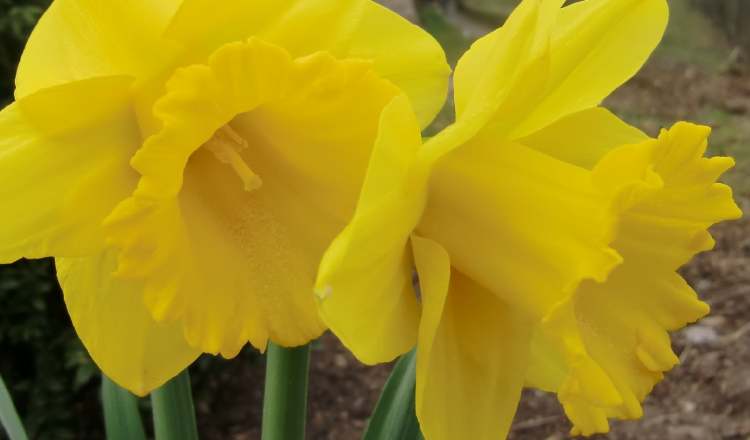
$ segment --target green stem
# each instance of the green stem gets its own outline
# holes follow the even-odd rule
[[[262,440],[301,440],[305,438],[305,430],[307,403],[308,375],[310,354],[310,345],[293,348],[284,348],[269,342],[267,354],[266,374],[262,426]]]
[[[146,438],[138,407],[138,398],[109,379],[106,375],[102,374],[102,381],[101,390],[107,440],[145,440]]]
[[[161,387],[153,392],[151,396],[155,436],[157,440],[198,440],[197,426],[191,390],[190,379],[188,371],[184,371]]]

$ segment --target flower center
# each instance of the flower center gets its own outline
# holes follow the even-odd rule
[[[239,153],[248,148],[248,142],[237,133],[227,124],[215,132],[212,138],[203,145],[212,152],[219,161],[230,166],[241,180],[246,191],[252,191],[258,189],[262,186],[262,180],[248,165]]]

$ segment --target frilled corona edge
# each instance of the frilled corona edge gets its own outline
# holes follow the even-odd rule
[[[546,317],[532,344],[534,354],[527,380],[531,385],[556,392],[567,414],[574,424],[573,433],[588,435],[608,431],[607,418],[631,419],[642,417],[641,403],[653,387],[678,361],[672,351],[668,333],[699,319],[709,312],[709,308],[675,271],[696,254],[711,249],[714,243],[706,229],[717,222],[740,218],[742,213],[733,201],[730,187],[715,182],[721,174],[734,165],[733,160],[725,157],[705,158],[709,128],[686,123],[678,123],[655,139],[615,148],[594,167],[594,180],[603,188],[624,188],[623,183],[638,176],[642,183],[625,191],[621,200],[621,210],[612,247],[623,257],[623,261],[604,282],[584,281],[557,314]],[[589,361],[598,366],[596,375],[581,369]],[[576,344],[560,344],[561,339],[576,335]]]

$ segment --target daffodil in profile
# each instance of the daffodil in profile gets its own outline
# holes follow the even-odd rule
[[[398,94],[406,93],[425,127],[443,104],[449,70],[440,47],[427,33],[370,0],[186,0],[107,2],[96,0],[56,0],[42,17],[23,54],[16,79],[15,101],[0,113],[0,261],[54,256],[67,307],[77,331],[96,363],[115,381],[138,394],[146,393],[177,374],[202,352],[234,356],[248,342],[262,350],[269,340],[285,346],[301,345],[318,336],[325,327],[318,317],[312,288],[319,259],[327,245],[352,214],[373,145],[382,109]]]
[[[642,400],[677,360],[671,349],[668,333],[702,317],[709,309],[675,271],[695,254],[712,248],[709,225],[741,216],[729,188],[715,180],[734,163],[730,158],[704,158],[709,129],[682,121],[652,139],[599,106],[604,98],[637,72],[661,38],[669,16],[666,0],[585,0],[563,7],[564,0],[524,0],[501,28],[478,40],[458,63],[454,78],[456,122],[423,143],[419,123],[406,96],[395,100],[384,110],[379,135],[354,218],[327,249],[315,284],[323,319],[357,357],[366,363],[386,362],[416,346],[416,410],[426,440],[499,439],[506,437],[524,386],[555,392],[573,424],[573,434],[607,432],[609,418],[640,418]]]

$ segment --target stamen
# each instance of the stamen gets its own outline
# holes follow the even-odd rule
[[[252,191],[258,189],[262,186],[262,180],[247,164],[241,157],[240,152],[248,147],[248,142],[232,129],[229,125],[225,125],[215,133],[213,137],[205,144],[206,148],[213,153],[220,162],[230,165],[235,172],[242,181],[246,191]]]

